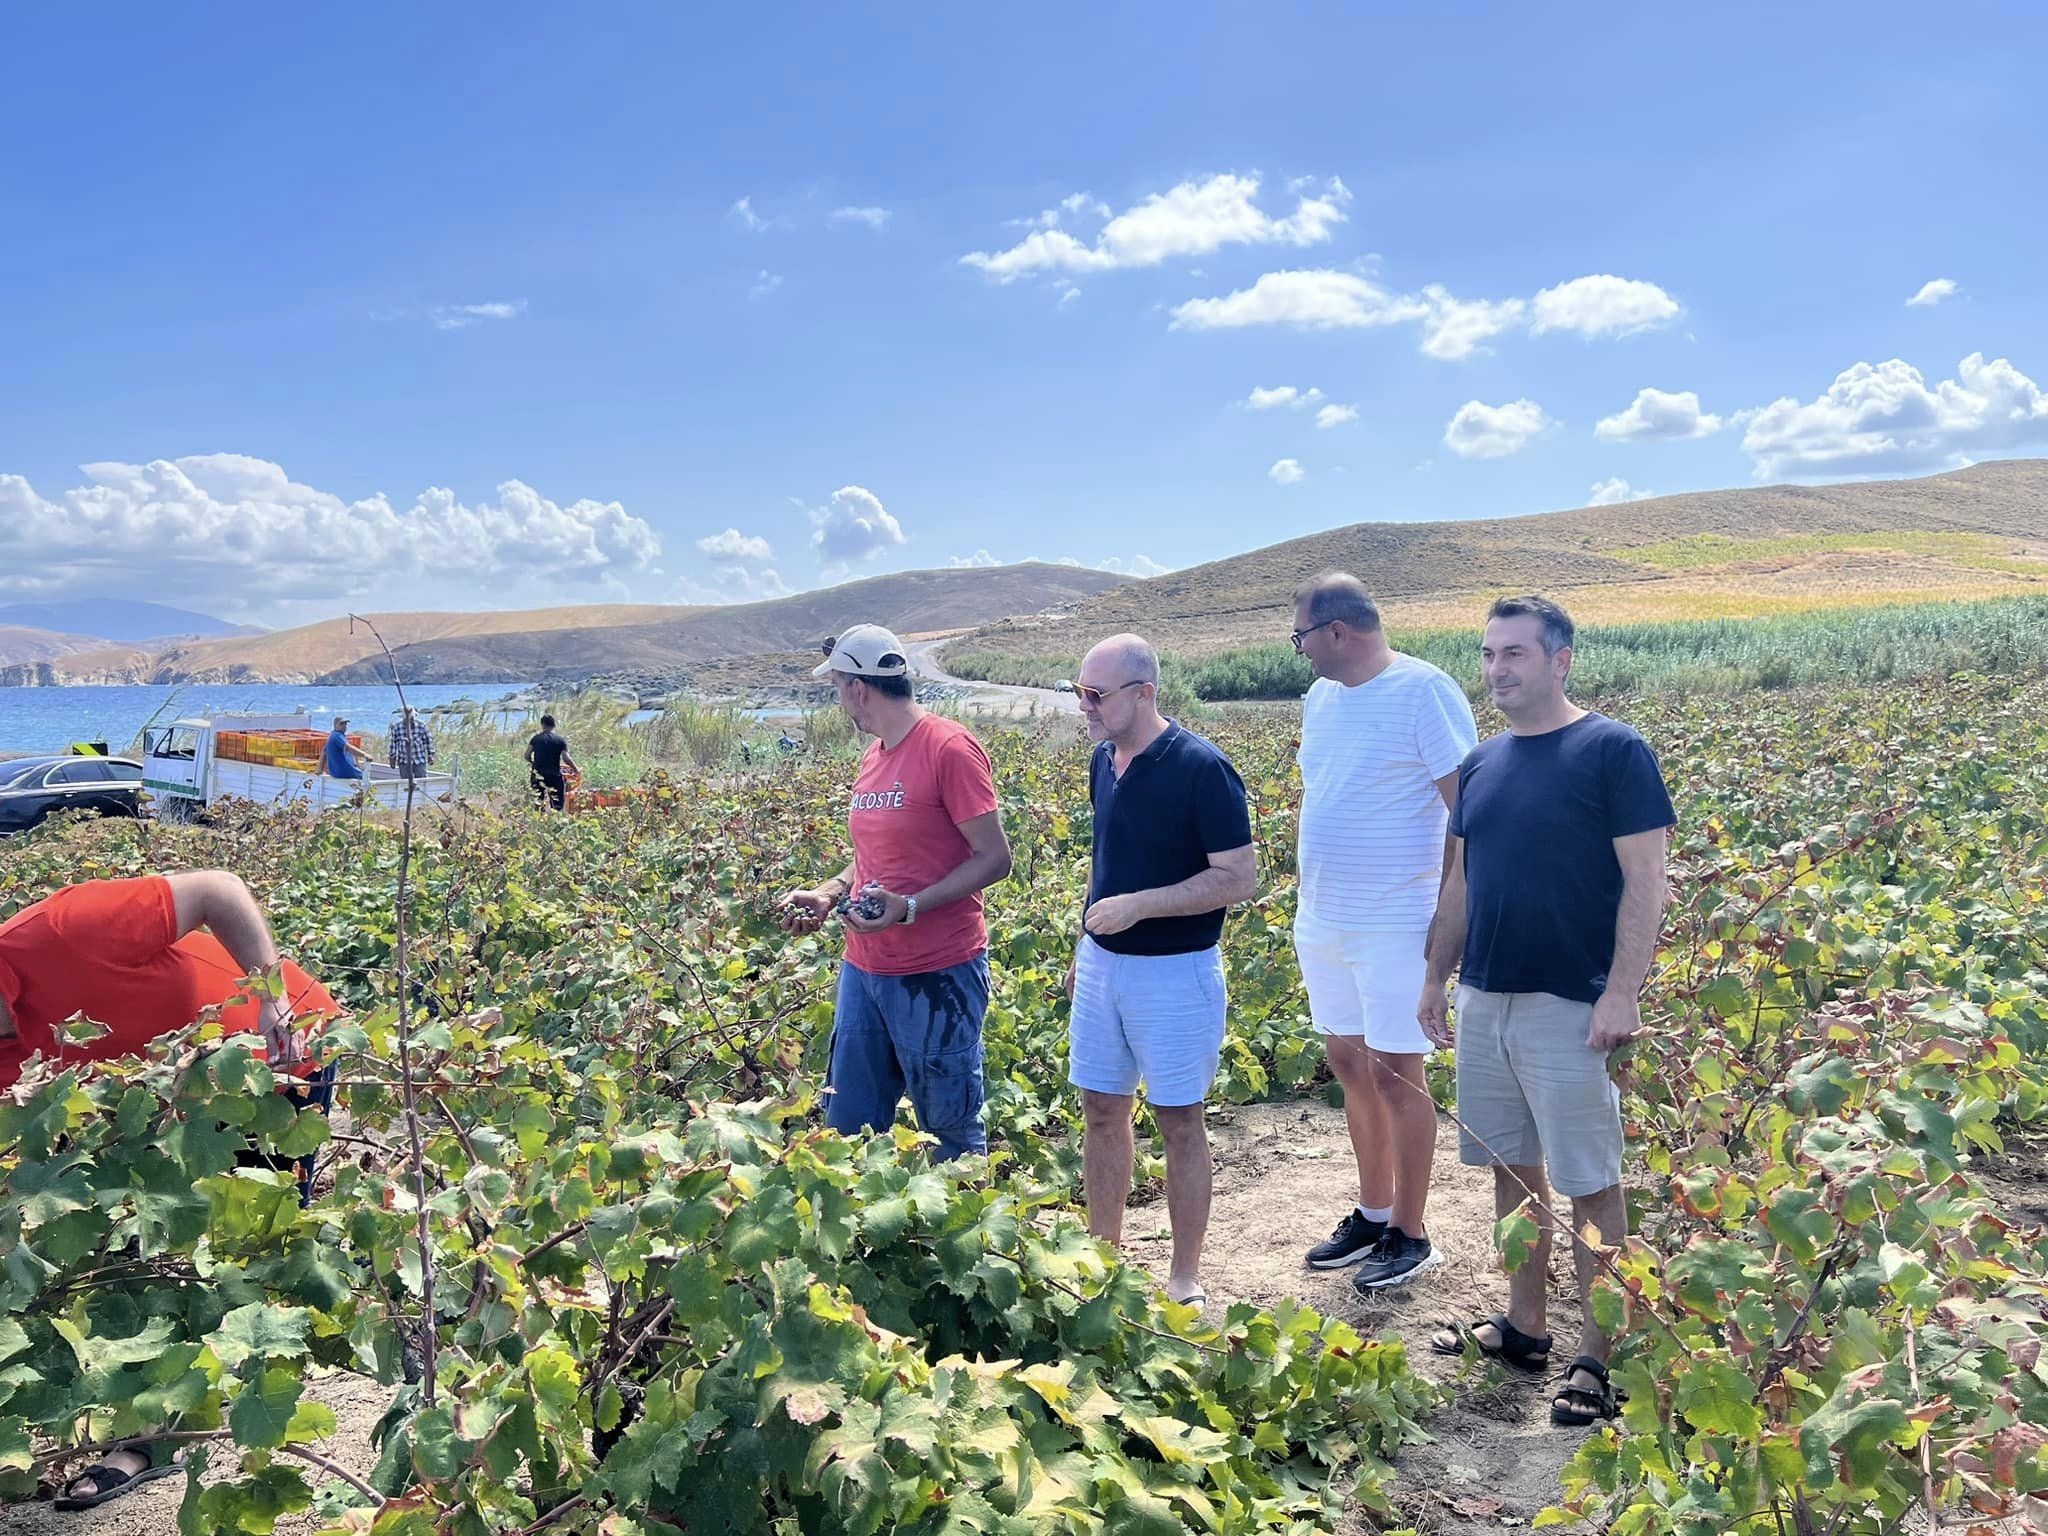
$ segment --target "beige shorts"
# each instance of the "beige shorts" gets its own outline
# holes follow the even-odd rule
[[[1568,1198],[1593,1195],[1620,1183],[1624,1140],[1618,1091],[1608,1071],[1608,1054],[1586,1045],[1592,1006],[1545,993],[1493,993],[1460,986],[1455,997],[1457,1091],[1461,1163],[1472,1166],[1546,1164],[1551,1185]]]

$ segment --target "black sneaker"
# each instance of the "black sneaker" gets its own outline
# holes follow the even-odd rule
[[[1387,1231],[1386,1223],[1365,1216],[1355,1205],[1333,1231],[1329,1239],[1309,1250],[1305,1258],[1310,1266],[1323,1269],[1341,1268],[1357,1262],[1373,1252]]]
[[[1361,1292],[1404,1284],[1441,1264],[1442,1260],[1426,1237],[1411,1237],[1397,1227],[1389,1226],[1379,1244],[1365,1259],[1353,1278],[1354,1288]]]

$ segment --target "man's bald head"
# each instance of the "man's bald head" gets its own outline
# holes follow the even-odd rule
[[[1156,651],[1145,639],[1135,633],[1121,633],[1103,639],[1090,649],[1083,661],[1082,680],[1093,686],[1110,686],[1130,682],[1142,682],[1157,685],[1160,679],[1160,668]],[[1097,668],[1115,675],[1099,679],[1094,674]]]
[[[1380,612],[1361,581],[1350,573],[1332,570],[1317,574],[1297,589],[1293,597],[1298,614],[1305,608],[1309,624],[1319,625],[1340,621],[1361,634],[1381,628]]]

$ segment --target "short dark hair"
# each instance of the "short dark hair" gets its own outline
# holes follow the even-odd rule
[[[1380,612],[1361,581],[1348,573],[1329,569],[1315,576],[1295,590],[1294,599],[1295,606],[1307,602],[1310,624],[1319,625],[1340,621],[1359,631],[1377,631],[1381,626]]]
[[[544,730],[551,730],[555,727],[556,723],[555,717],[550,714],[543,714],[540,720],[540,724]]]
[[[861,682],[880,696],[898,700],[910,700],[914,692],[912,679],[908,675],[874,676],[856,673],[849,675],[852,679]]]
[[[1489,609],[1487,620],[1528,616],[1538,619],[1541,625],[1541,642],[1546,656],[1554,656],[1559,650],[1573,647],[1575,643],[1575,625],[1568,613],[1553,600],[1534,594],[1498,598]]]

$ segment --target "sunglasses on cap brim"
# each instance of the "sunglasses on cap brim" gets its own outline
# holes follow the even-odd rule
[[[871,665],[875,668],[907,668],[907,659],[899,653],[890,651],[881,654]],[[848,657],[855,665],[854,675],[888,675],[869,672],[869,664],[862,663],[858,657],[849,652]],[[821,653],[829,660],[838,648],[837,637],[829,637],[821,643]]]

